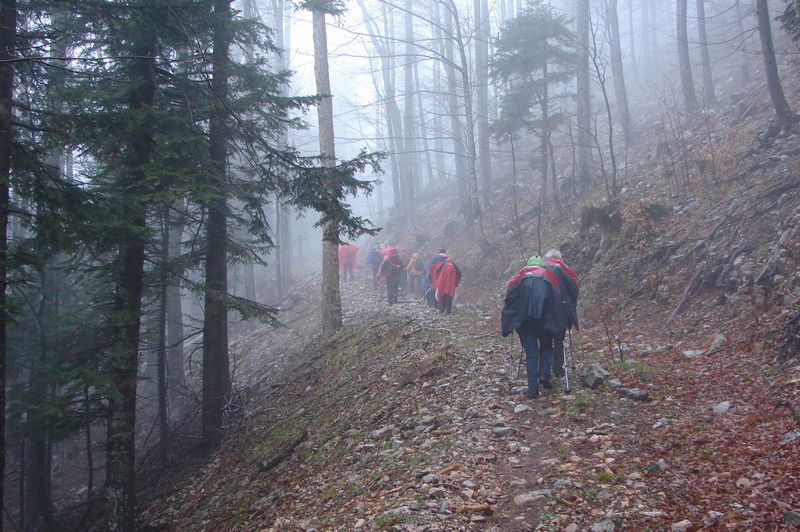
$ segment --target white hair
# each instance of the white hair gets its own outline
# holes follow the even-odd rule
[[[554,258],[555,259],[561,260],[562,256],[560,251],[558,249],[554,248],[553,248],[546,253],[544,257],[546,259]]]

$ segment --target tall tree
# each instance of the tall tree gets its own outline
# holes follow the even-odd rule
[[[14,88],[14,63],[17,47],[17,9],[16,0],[0,0],[0,214],[0,415],[0,469],[0,478],[5,478],[6,386],[6,356],[7,352],[6,329],[9,312],[6,297],[7,281],[9,202],[9,196],[11,173],[11,159],[13,132],[12,123]],[[5,507],[3,482],[0,482],[0,507]]]
[[[223,424],[224,408],[230,393],[230,375],[228,346],[227,299],[227,241],[228,237],[227,172],[227,142],[226,107],[229,94],[229,51],[232,13],[229,0],[214,0],[212,30],[213,34],[211,96],[213,104],[211,117],[209,122],[210,196],[206,207],[208,212],[204,299],[202,402],[202,426],[204,439],[213,440],[220,435]]]
[[[589,40],[590,8],[588,0],[576,0],[576,12],[577,96],[576,122],[577,132],[577,172],[582,188],[586,188],[591,180],[591,150],[592,146],[591,133],[591,77],[589,65],[589,54],[590,44]]]
[[[404,64],[403,73],[404,79],[403,132],[405,152],[404,156],[408,162],[405,177],[407,183],[404,204],[407,215],[413,215],[415,202],[415,198],[419,193],[421,178],[421,171],[417,147],[417,130],[415,106],[414,67],[416,56],[414,49],[413,0],[405,0],[404,7]]]
[[[145,251],[146,217],[146,205],[142,198],[147,186],[147,167],[152,159],[154,123],[152,109],[156,87],[154,58],[156,54],[157,35],[153,21],[132,16],[131,29],[136,28],[131,46],[131,58],[128,70],[128,108],[140,118],[131,126],[128,134],[126,156],[119,184],[121,195],[120,209],[124,227],[120,240],[116,268],[117,274],[114,308],[116,314],[113,349],[107,361],[112,387],[108,402],[109,415],[107,432],[106,485],[110,508],[109,529],[113,531],[129,531],[135,527],[135,455],[137,378]]]
[[[326,18],[326,14],[338,12],[337,6],[323,0],[311,4],[312,14],[314,54],[314,68],[317,94],[321,97],[318,106],[319,141],[322,167],[328,169],[335,169],[336,163],[333,117],[333,101],[329,76]],[[342,326],[342,311],[340,295],[338,254],[339,226],[337,219],[329,219],[323,224],[322,293],[322,324],[323,334],[327,337],[331,336]]]
[[[490,20],[487,0],[473,0],[473,5],[475,28],[475,73],[474,77],[476,97],[475,110],[477,125],[477,142],[478,146],[477,158],[482,189],[482,195],[485,205],[490,205],[492,201],[492,168],[491,164],[489,130],[488,81],[488,61],[490,30]]]
[[[611,63],[612,67],[615,95],[617,107],[623,127],[626,144],[629,143],[632,137],[632,127],[626,86],[625,82],[620,35],[620,30],[618,14],[618,0],[609,0],[607,13],[610,39]]]
[[[717,103],[712,72],[706,25],[705,0],[696,0],[697,21],[699,41],[701,51],[703,74],[703,94],[706,105],[713,106]]]
[[[785,97],[777,65],[771,29],[771,24],[767,0],[756,0],[756,11],[763,58],[768,87],[775,112],[782,130],[786,133],[790,132],[796,119]]]
[[[689,51],[687,12],[687,0],[677,0],[676,9],[676,30],[679,60],[680,75],[684,106],[687,111],[695,111],[698,107],[698,103],[695,91],[694,82]]]

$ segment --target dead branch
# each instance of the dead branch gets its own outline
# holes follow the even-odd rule
[[[699,286],[700,278],[706,267],[706,261],[703,261],[698,264],[692,277],[685,289],[683,293],[680,301],[669,317],[664,325],[662,330],[666,330],[666,329],[677,315],[683,310],[687,303],[689,298],[691,297]]]
[[[305,442],[308,438],[308,433],[304,430],[301,435],[293,441],[281,452],[277,456],[266,462],[261,463],[258,468],[258,472],[263,473],[267,473],[292,455],[298,446]]]

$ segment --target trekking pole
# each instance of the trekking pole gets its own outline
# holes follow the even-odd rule
[[[509,335],[509,343],[507,351],[507,362],[508,368],[507,373],[509,385],[511,387],[514,381],[513,372],[514,361],[513,358],[513,335]]]
[[[424,294],[423,294],[422,298],[421,298],[417,301],[420,302],[424,301],[427,296],[430,292],[430,285]]]
[[[572,353],[572,346],[571,327],[568,331],[569,345],[568,349],[565,343],[562,348],[563,350],[563,366],[565,385],[565,394],[571,393],[569,377],[568,361],[569,357]]]

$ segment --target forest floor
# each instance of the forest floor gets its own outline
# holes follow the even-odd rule
[[[497,333],[500,298],[488,293],[460,302],[452,315],[444,316],[423,304],[408,303],[390,307],[380,300],[363,274],[344,286],[345,327],[329,345],[321,344],[318,336],[304,337],[296,331],[268,344],[252,339],[240,348],[262,350],[262,370],[248,370],[266,376],[250,397],[246,411],[213,459],[162,486],[166,495],[144,510],[149,528],[185,530],[551,530],[775,529],[795,525],[800,505],[800,426],[790,410],[774,408],[763,358],[745,331],[704,355],[711,341],[705,334],[670,346],[644,324],[635,340],[616,347],[607,345],[605,333],[591,328],[574,337],[575,365],[601,364],[611,374],[597,390],[584,387],[573,372],[572,394],[564,394],[562,382],[536,401],[525,398],[525,367],[517,368],[521,351],[516,337],[510,344]],[[513,345],[515,381],[508,383],[508,345]],[[800,374],[784,382],[797,399]],[[748,356],[733,356],[732,350],[747,351]]]

